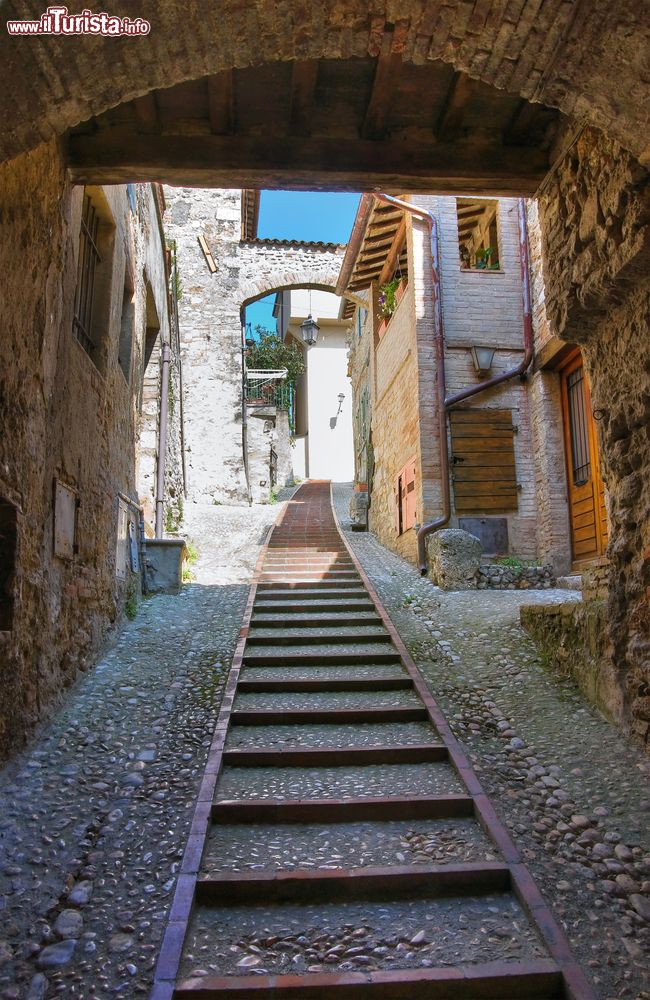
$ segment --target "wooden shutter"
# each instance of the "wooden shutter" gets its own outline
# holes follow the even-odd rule
[[[416,521],[416,493],[415,489],[416,461],[414,457],[404,466],[394,481],[394,513],[396,534],[401,534],[414,526]]]
[[[416,505],[415,474],[416,464],[414,458],[405,465],[402,475],[402,480],[404,487],[402,511],[403,525],[403,530],[405,531],[413,527],[416,521]]]
[[[511,410],[482,409],[454,410],[450,413],[452,444],[452,474],[456,512],[463,515],[484,513],[495,514],[517,511],[518,503],[512,420]]]

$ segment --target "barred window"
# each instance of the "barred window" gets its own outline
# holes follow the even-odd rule
[[[106,346],[110,308],[114,225],[105,199],[99,188],[84,188],[80,230],[77,281],[74,306],[73,329],[76,338],[99,370],[104,370],[106,362]]]

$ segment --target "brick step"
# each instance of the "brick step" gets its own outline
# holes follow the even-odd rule
[[[357,651],[350,648],[343,649],[339,652],[319,652],[316,646],[311,650],[307,647],[289,647],[290,651],[284,651],[276,652],[274,647],[262,647],[256,652],[245,650],[243,663],[251,666],[270,665],[276,666],[291,665],[343,665],[359,663],[396,663],[401,662],[399,654],[393,647],[386,648],[389,644],[383,644],[386,651],[378,651],[371,649],[364,651]],[[261,652],[266,648],[270,652]]]
[[[556,964],[549,959],[536,959],[525,962],[495,962],[457,968],[453,966],[368,972],[347,972],[245,976],[206,976],[181,981],[172,994],[152,994],[151,1000],[266,1000],[563,1000],[567,995],[562,986],[563,978]]]
[[[340,605],[335,596],[326,600],[321,599],[290,602],[291,598],[288,594],[286,598],[279,601],[271,600],[256,600],[254,606],[254,617],[263,613],[300,614],[307,612],[324,613],[331,612],[338,615]],[[345,602],[346,611],[341,613],[350,613],[359,611],[366,612],[375,612],[374,606],[368,598],[364,599],[354,599]]]
[[[271,680],[256,679],[252,680],[240,679],[237,685],[238,693],[285,692],[316,692],[359,691],[363,690],[376,691],[391,691],[412,689],[413,685],[412,680],[405,674],[403,677],[387,678],[383,677],[339,678],[334,679],[320,678],[275,679]]]
[[[251,628],[278,629],[306,627],[334,627],[338,626],[347,627],[381,624],[381,618],[374,612],[359,613],[348,612],[316,613],[306,614],[302,619],[300,625],[288,622],[284,616],[279,614],[277,618],[270,617],[266,612],[262,614],[253,614],[251,621]],[[282,606],[279,611],[287,611],[286,606]]]
[[[263,903],[289,902],[316,899],[326,901],[354,898],[359,899],[404,897],[478,895],[511,890],[510,868],[502,862],[481,861],[447,865],[397,866],[370,867],[330,870],[302,870],[271,872],[224,873],[219,876],[201,877],[197,883],[197,902],[201,905],[217,902],[221,905],[236,905],[242,902]]]
[[[358,577],[350,579],[331,579],[307,581],[303,584],[299,581],[277,581],[264,581],[258,584],[257,592],[266,593],[270,591],[290,591],[303,590],[308,593],[317,594],[319,590],[335,589],[343,594],[351,589],[355,589],[367,593],[360,580]]]
[[[318,634],[310,633],[303,627],[297,626],[293,632],[286,628],[281,634],[265,635],[259,635],[254,628],[250,630],[246,646],[276,646],[309,645],[319,645],[340,644],[353,642],[359,644],[369,642],[390,643],[390,635],[384,630],[370,630],[363,632],[345,632],[341,630]]]
[[[283,710],[251,710],[245,709],[233,710],[231,714],[231,725],[248,725],[327,724],[336,724],[421,721],[426,721],[428,717],[426,709],[415,706],[387,708],[319,709],[313,710],[305,709]]]
[[[311,748],[295,748],[279,750],[272,748],[232,750],[225,750],[223,756],[223,764],[230,767],[258,767],[262,766],[289,767],[310,767],[319,766],[326,767],[350,765],[409,763],[425,763],[449,760],[448,749],[441,743],[416,744],[392,746],[386,745],[328,748],[315,747]]]
[[[446,794],[434,796],[399,796],[367,798],[297,800],[283,799],[214,800],[211,809],[212,822],[219,824],[246,823],[320,823],[381,820],[389,819],[452,818],[474,818],[474,802],[470,795]]]
[[[354,590],[334,590],[325,588],[319,591],[311,589],[257,591],[253,609],[253,613],[263,610],[270,604],[276,605],[280,602],[292,603],[308,610],[313,608],[315,604],[325,605],[325,610],[337,612],[343,611],[358,610],[358,605],[363,603],[363,610],[374,610],[374,606],[361,588]]]

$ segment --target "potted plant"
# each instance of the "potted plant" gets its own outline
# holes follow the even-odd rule
[[[406,279],[396,275],[388,282],[380,286],[379,295],[379,310],[383,318],[379,328],[379,338],[383,335],[390,319],[397,307],[406,287]]]
[[[499,269],[499,261],[491,259],[494,251],[492,247],[478,248],[475,255],[476,256],[475,269],[483,270],[488,269],[494,270]]]

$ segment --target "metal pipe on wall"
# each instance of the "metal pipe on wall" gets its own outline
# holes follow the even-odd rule
[[[402,200],[383,194],[375,194],[377,199],[400,208],[423,220],[427,226],[430,238],[434,320],[434,338],[437,364],[436,383],[442,513],[438,518],[419,527],[417,531],[418,565],[422,576],[427,572],[425,540],[427,535],[447,524],[451,515],[449,459],[445,400],[446,390],[444,331],[442,312],[438,234],[437,221],[433,213]]]
[[[518,365],[511,369],[477,384],[466,388],[446,398],[445,405],[448,410],[463,401],[491,388],[518,376],[522,376],[532,361],[533,351],[532,304],[530,287],[528,235],[524,198],[519,198],[518,203],[518,216],[520,259],[522,282],[524,357]]]
[[[248,425],[247,400],[246,393],[247,384],[246,375],[246,325],[242,314],[241,323],[241,352],[242,374],[241,402],[242,408],[242,454],[247,496],[249,506],[252,506],[252,497],[250,485],[247,429]]]
[[[164,486],[166,459],[169,386],[169,374],[171,353],[169,344],[163,340],[162,347],[161,393],[158,441],[158,455],[156,485],[155,537],[159,538],[163,536]]]
[[[434,335],[437,365],[436,379],[442,507],[442,514],[436,519],[419,526],[417,536],[418,565],[422,576],[427,572],[426,551],[426,536],[447,525],[451,516],[450,473],[447,428],[447,412],[459,403],[518,376],[523,376],[532,361],[533,352],[532,303],[530,284],[528,236],[525,203],[523,198],[518,199],[518,218],[521,274],[522,280],[524,357],[518,365],[503,373],[466,388],[448,397],[446,391],[444,330],[442,314],[438,233],[436,220],[432,213],[404,201],[385,194],[374,194],[375,198],[409,212],[426,222],[430,232],[434,317]]]

